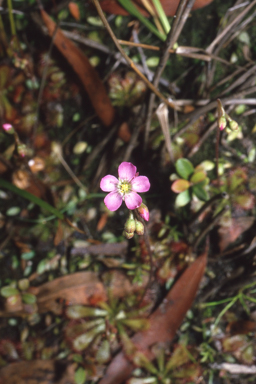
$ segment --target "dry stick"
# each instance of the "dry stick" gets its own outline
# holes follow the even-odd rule
[[[114,134],[118,127],[116,124],[108,133],[106,137],[98,144],[90,154],[86,160],[83,170],[84,171],[89,168],[89,167],[94,160],[99,154],[103,149],[108,142]]]
[[[246,8],[226,27],[215,39],[209,46],[206,50],[207,52],[211,53],[213,52],[214,48],[220,41],[220,40],[226,36],[227,36],[228,32],[245,16],[256,3],[256,0],[255,0],[250,4],[249,4],[247,8]]]
[[[119,43],[110,26],[102,10],[98,0],[93,0],[93,2],[103,23],[110,35],[113,41],[120,52],[130,66],[154,93],[165,103],[171,108],[175,108],[174,104],[166,99],[161,93],[143,74],[133,62],[126,54],[125,52]]]
[[[41,82],[38,96],[37,100],[36,115],[35,113],[36,119],[33,129],[33,136],[35,136],[38,125],[38,117],[40,105],[42,100],[44,87],[45,87],[46,79],[50,63],[50,59],[51,55],[54,45],[54,41],[57,31],[59,27],[58,23],[56,23],[55,29],[53,33],[49,49],[47,55],[46,64],[42,74],[42,78]]]
[[[191,127],[191,124],[196,121],[199,117],[203,115],[216,107],[216,100],[215,100],[202,107],[191,113],[190,118],[187,124],[174,135],[173,140],[174,140],[182,134],[186,132],[189,127]],[[240,98],[248,94],[252,94],[252,93],[256,92],[256,86],[253,86],[234,95],[230,96],[231,97],[222,98],[222,102],[223,106],[230,104],[230,101],[236,98]],[[246,99],[245,98],[244,103],[246,103]]]
[[[217,61],[219,61],[229,66],[233,65],[233,64],[224,59],[214,55],[207,53],[204,49],[195,47],[180,46],[176,49],[169,49],[169,53],[173,53],[181,56],[200,59],[206,61],[210,61],[213,59]],[[146,49],[157,51],[160,51],[160,47],[149,45],[148,44],[132,42],[118,39],[119,44],[135,47],[140,47]],[[199,53],[194,53],[197,52],[202,52],[201,54]]]
[[[114,52],[104,45],[93,40],[79,35],[76,33],[68,31],[63,31],[64,35],[70,39],[78,42],[85,45],[98,50],[105,53],[109,56],[113,56],[116,60],[118,60],[123,64],[131,66],[130,65],[121,55],[120,52]],[[170,82],[168,80],[161,78],[160,81],[161,85],[162,85],[169,89],[171,86]],[[137,67],[143,74],[144,72],[143,68],[141,65],[137,65]],[[149,75],[153,77],[153,73],[150,69],[149,71]]]
[[[242,12],[232,18],[233,14],[231,17],[232,19],[230,22],[227,26],[216,38],[212,43],[206,50],[207,52],[212,53],[214,52],[215,55],[218,55],[219,51],[222,49],[224,44],[228,45],[227,44],[228,40],[229,40],[231,35],[239,28],[238,24],[240,23],[242,17],[244,17],[246,13],[247,12],[251,9],[249,5],[243,12]],[[214,74],[216,67],[216,63],[214,62],[212,67],[207,69],[209,70],[208,71],[206,77],[206,89],[210,89],[209,88],[213,80]]]
[[[193,249],[196,250],[201,241],[214,226],[218,223],[222,216],[226,213],[229,208],[229,206],[225,206],[215,217],[213,217],[211,221],[202,231],[195,240],[194,244],[193,245]]]
[[[175,19],[166,40],[164,49],[163,50],[163,54],[160,60],[159,65],[154,76],[153,85],[158,88],[159,81],[165,67],[170,54],[169,55],[169,51],[173,46],[176,42],[189,14],[190,11],[194,4],[195,0],[190,0],[186,6],[187,0],[181,0],[178,7]],[[155,95],[151,93],[149,100],[147,119],[145,127],[144,146],[144,151],[146,150],[148,143],[150,128],[154,105],[155,99]]]
[[[143,103],[133,125],[133,133],[126,150],[123,160],[125,162],[129,160],[132,152],[136,145],[137,140],[140,130],[141,129],[139,129],[142,124],[144,120],[145,114],[145,107]]]
[[[194,215],[188,225],[189,228],[192,228],[197,220],[201,215],[203,213],[213,204],[216,200],[225,199],[229,196],[224,192],[225,193],[220,193],[216,195],[214,195],[211,199],[206,202],[205,203]]]

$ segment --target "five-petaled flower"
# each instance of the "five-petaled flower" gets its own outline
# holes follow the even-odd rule
[[[119,165],[118,170],[119,180],[115,176],[109,175],[103,177],[100,183],[100,188],[105,192],[111,192],[105,197],[104,202],[105,204],[110,211],[116,211],[121,205],[124,200],[128,209],[133,210],[140,207],[142,202],[142,198],[136,192],[147,192],[150,187],[150,182],[146,176],[137,176],[140,174],[136,173],[137,168],[129,162],[124,162]]]

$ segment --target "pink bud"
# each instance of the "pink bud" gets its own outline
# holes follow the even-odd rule
[[[138,209],[137,210],[140,216],[146,221],[150,220],[149,219],[149,212],[148,207],[144,204],[142,203]]]
[[[11,134],[14,133],[14,129],[12,125],[8,123],[6,123],[2,125],[2,127],[6,132]]]

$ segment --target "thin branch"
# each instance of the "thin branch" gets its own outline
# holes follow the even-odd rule
[[[165,103],[169,106],[169,107],[174,108],[174,104],[166,99],[161,93],[143,74],[133,62],[126,54],[125,52],[119,43],[110,26],[102,10],[98,0],[93,0],[93,2],[103,23],[108,31],[117,48],[130,66],[154,93],[155,94]]]
[[[154,77],[153,84],[156,87],[158,87],[159,81],[165,67],[170,54],[168,50],[172,49],[178,38],[184,26],[190,11],[194,4],[195,0],[190,0],[186,6],[187,0],[181,0],[178,6],[176,16],[173,23],[172,27],[168,35],[164,46],[163,53]],[[154,106],[155,98],[154,94],[151,94],[149,100],[147,119],[145,127],[144,146],[144,151],[146,150],[148,143],[151,122],[153,111]],[[181,24],[181,26],[178,25]]]

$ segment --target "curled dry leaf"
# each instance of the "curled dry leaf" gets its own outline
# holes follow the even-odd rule
[[[85,89],[89,96],[96,113],[105,126],[109,126],[113,123],[115,115],[115,111],[111,103],[104,86],[98,74],[87,58],[78,47],[73,44],[63,33],[58,27],[56,32],[56,25],[54,22],[44,10],[41,10],[41,15],[51,37],[54,35],[54,43],[61,53],[62,53],[79,77]]]
[[[172,340],[182,321],[187,311],[191,306],[196,294],[200,282],[203,276],[205,270],[207,259],[207,253],[205,252],[185,271],[158,308],[149,318],[150,325],[148,330],[136,334],[132,339],[132,341],[137,348],[153,358],[153,354],[150,354],[149,347],[158,342],[168,341]],[[124,352],[120,352],[112,361],[108,368],[104,377],[98,384],[119,384],[128,378],[135,366],[127,359]]]

